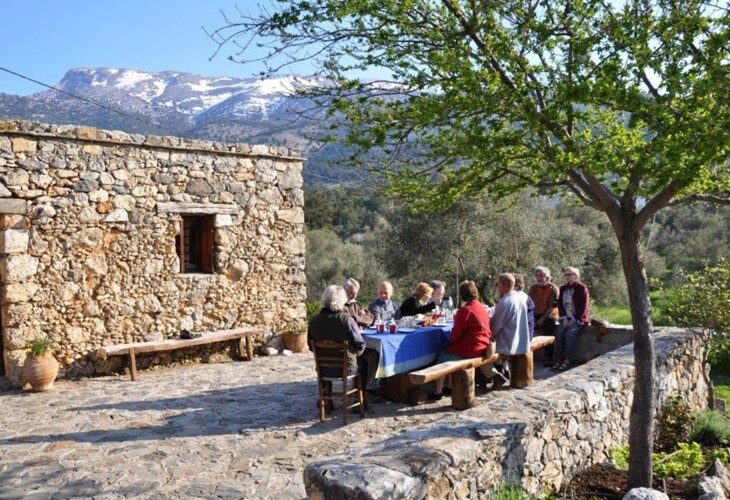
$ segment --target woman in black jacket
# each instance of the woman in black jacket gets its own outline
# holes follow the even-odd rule
[[[410,316],[414,316],[417,314],[423,314],[431,311],[441,304],[441,299],[439,298],[438,303],[435,301],[429,303],[428,301],[432,294],[433,289],[426,283],[422,282],[417,285],[413,291],[412,296],[403,301],[400,307],[400,317]]]

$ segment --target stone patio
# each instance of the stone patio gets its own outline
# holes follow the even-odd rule
[[[258,357],[253,361],[171,367],[141,372],[137,383],[120,376],[58,381],[53,391],[42,393],[14,391],[0,393],[0,498],[122,498],[126,497],[169,498],[305,498],[302,471],[307,464],[348,450],[364,448],[454,413],[446,397],[440,402],[416,406],[392,403],[373,404],[364,419],[352,414],[344,427],[339,409],[327,420],[320,424],[316,407],[316,382],[310,353],[291,356]],[[477,390],[478,405],[512,391],[507,388],[490,394]],[[536,367],[535,378],[546,378],[551,372]]]

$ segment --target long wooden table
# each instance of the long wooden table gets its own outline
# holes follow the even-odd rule
[[[379,334],[373,329],[366,329],[361,332],[367,348],[377,351],[379,355],[379,363],[376,374],[376,378],[384,378],[406,373],[430,364],[435,360],[439,353],[443,351],[448,344],[453,323],[449,322],[444,326],[433,326],[410,329],[400,329],[398,333],[393,334],[385,333]]]

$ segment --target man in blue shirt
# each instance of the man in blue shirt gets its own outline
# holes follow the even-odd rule
[[[515,290],[515,277],[509,273],[504,273],[499,276],[496,286],[501,297],[494,309],[494,314],[490,320],[490,327],[493,338],[496,343],[496,351],[501,355],[501,359],[506,359],[514,355],[530,353],[530,335],[528,313],[527,294],[519,293]]]
[[[368,309],[373,315],[375,321],[379,320],[384,322],[397,316],[398,308],[397,304],[392,300],[393,292],[393,287],[391,283],[387,281],[383,281],[378,288],[378,298],[370,304]]]

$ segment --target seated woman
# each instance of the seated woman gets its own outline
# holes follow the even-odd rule
[[[367,366],[365,361],[361,356],[365,349],[365,344],[356,321],[344,310],[347,302],[347,294],[341,286],[331,285],[325,289],[321,299],[322,305],[322,310],[310,320],[308,327],[308,342],[311,349],[312,341],[326,340],[342,342],[348,341],[348,374],[359,373],[364,387],[366,380]],[[334,377],[341,376],[341,369],[325,368],[322,375],[326,377]],[[325,411],[331,411],[333,402],[329,401]],[[331,392],[331,383],[327,384],[326,392]]]
[[[552,368],[556,371],[563,371],[570,367],[570,360],[577,335],[581,328],[590,323],[589,314],[590,294],[586,285],[580,282],[580,271],[574,267],[565,267],[564,274],[566,284],[560,287],[558,306],[560,323],[554,346],[554,357],[556,361]]]
[[[410,316],[414,316],[417,314],[423,314],[431,311],[441,304],[441,297],[436,301],[428,302],[432,295],[433,289],[427,283],[421,282],[415,288],[412,293],[412,296],[403,301],[400,307],[400,317]]]
[[[467,359],[494,354],[494,345],[491,332],[489,314],[485,306],[478,301],[478,292],[474,281],[464,281],[459,286],[458,292],[462,305],[454,316],[454,324],[451,331],[450,341],[446,351],[439,356],[437,363],[454,360]],[[436,380],[434,392],[428,395],[428,400],[441,400],[445,377]]]

